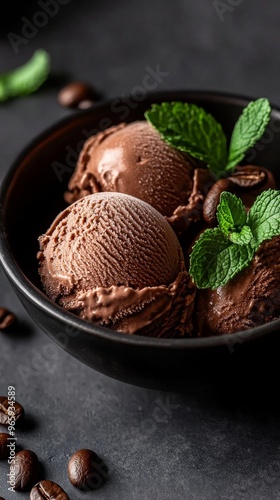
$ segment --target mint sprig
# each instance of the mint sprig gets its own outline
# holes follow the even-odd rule
[[[232,232],[228,235],[231,242],[240,245],[245,245],[250,243],[253,239],[253,235],[251,230],[249,226],[245,225],[241,228],[240,232],[234,231]]]
[[[228,192],[224,192],[220,198],[220,203],[217,210],[217,218],[220,228],[225,235],[228,235],[232,232],[238,232],[246,224],[247,216],[246,210],[243,204],[241,199],[235,196]]]
[[[8,73],[0,75],[0,103],[14,97],[18,97],[30,94],[36,91],[46,80],[50,71],[50,57],[46,51],[41,49],[36,51],[30,60],[22,66]]]
[[[259,194],[248,215],[241,200],[229,192],[222,192],[217,212],[218,227],[214,229],[208,229],[204,231],[194,246],[190,258],[190,274],[198,288],[208,288],[215,289],[226,284],[238,273],[249,265],[262,242],[280,234],[280,191],[271,189]]]
[[[216,121],[212,115],[207,113],[204,109],[192,104],[178,102],[168,103],[166,102],[159,105],[154,104],[151,109],[145,113],[145,116],[150,123],[155,126],[166,142],[180,151],[187,153],[198,159],[210,164],[212,169],[218,176],[222,164],[224,166],[227,161],[227,146],[226,137],[220,124]]]
[[[177,149],[207,163],[209,169],[215,178],[227,177],[245,156],[247,150],[252,147],[263,134],[270,118],[271,108],[269,102],[266,98],[261,98],[250,103],[243,111],[234,128],[228,151],[226,137],[220,123],[210,114],[203,109],[193,104],[178,102],[155,104],[145,113],[145,117],[158,131],[166,142]]]
[[[230,240],[219,228],[205,230],[194,246],[191,257],[190,273],[198,288],[208,288],[215,289],[226,284],[231,278],[249,264],[253,257],[254,251],[250,246],[234,244]]]
[[[236,123],[233,131],[229,148],[228,162],[226,168],[227,171],[231,171],[237,165],[242,161],[249,148],[253,147],[256,142],[262,137],[270,118],[271,108],[268,100],[264,98],[261,98],[250,103],[244,110]]]
[[[252,231],[253,236],[257,247],[264,241],[271,238],[273,236],[280,234],[280,191],[270,189],[265,191],[258,196],[248,215],[248,224]]]

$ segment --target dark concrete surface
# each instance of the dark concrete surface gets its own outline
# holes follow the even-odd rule
[[[44,467],[44,476],[62,485],[73,500],[92,498],[114,500],[124,499],[135,500],[279,500],[280,480],[280,435],[279,412],[270,397],[278,397],[278,382],[273,380],[269,397],[264,400],[248,393],[240,397],[224,384],[224,392],[213,387],[211,392],[200,386],[195,393],[187,396],[153,392],[111,380],[83,365],[53,344],[32,322],[21,306],[2,272],[0,291],[0,305],[9,307],[18,314],[20,324],[9,333],[0,333],[0,395],[6,395],[9,384],[15,386],[18,401],[26,408],[28,424],[26,430],[17,430],[18,444],[37,453]],[[70,111],[60,108],[56,100],[57,91],[64,81],[81,79],[92,82],[106,98],[129,92],[142,83],[148,66],[168,73],[158,85],[158,89],[212,89],[258,96],[268,96],[275,104],[280,104],[279,0],[260,1],[158,0],[94,0],[64,0],[57,14],[31,38],[20,44],[16,54],[7,36],[11,32],[22,37],[23,15],[31,22],[41,8],[37,2],[9,2],[13,15],[6,16],[4,0],[0,26],[0,71],[4,72],[25,62],[36,48],[43,47],[52,54],[53,79],[33,96],[0,104],[0,157],[1,177],[5,174],[11,162],[30,139]],[[67,478],[67,460],[72,452],[83,447],[92,448],[106,460],[110,469],[110,479],[104,487],[90,494],[81,493],[70,485]],[[7,500],[29,498],[28,494],[8,492],[6,482],[7,464],[0,461],[0,495]],[[216,8],[225,9],[223,21],[219,16]],[[264,360],[262,371],[269,360]]]

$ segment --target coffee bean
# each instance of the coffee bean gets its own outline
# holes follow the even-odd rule
[[[10,467],[10,473],[9,477],[10,485],[14,487],[15,490],[20,491],[27,491],[31,489],[38,480],[39,468],[39,463],[37,455],[33,452],[29,450],[24,450],[17,453],[15,457],[14,462]]]
[[[6,500],[2,497],[0,497],[0,500]]]
[[[7,397],[0,397],[0,424],[7,426],[9,426],[12,421],[18,422],[22,420],[24,416],[24,410],[22,406],[18,403],[16,402],[9,401]]]
[[[78,108],[81,109],[87,109],[93,106],[94,105],[94,101],[90,100],[85,100],[81,101],[78,105]]]
[[[43,480],[36,484],[32,489],[30,493],[30,500],[70,500],[66,492],[57,484],[51,481]]]
[[[211,188],[205,198],[203,208],[203,215],[204,219],[207,223],[212,225],[217,223],[216,214],[220,200],[220,196],[223,191],[228,191],[241,196],[246,190],[257,189],[264,185],[267,181],[267,173],[260,167],[249,165],[246,166],[237,166],[234,172],[227,178],[218,180]]]
[[[96,489],[100,487],[108,477],[108,469],[104,462],[98,456],[94,451],[83,449],[76,452],[72,455],[68,464],[68,473],[70,481],[74,486],[80,489],[85,490]]]
[[[227,179],[220,179],[212,186],[205,198],[203,206],[203,215],[204,219],[207,223],[211,225],[216,224],[217,220],[216,219],[216,214],[218,205],[219,205],[221,193],[224,191],[230,191],[232,184],[231,180]]]
[[[0,330],[3,330],[7,328],[13,324],[15,322],[16,318],[14,314],[7,309],[3,307],[0,307]]]
[[[61,106],[66,107],[71,107],[69,108],[77,107],[81,102],[86,101],[90,101],[94,100],[96,96],[96,92],[90,85],[80,82],[74,82],[67,85],[61,89],[58,95],[58,101]]]
[[[234,172],[229,178],[234,184],[243,189],[247,189],[258,188],[265,184],[267,180],[267,175],[265,171],[260,168],[262,167],[258,167],[251,165],[247,165],[243,167],[238,166]]]
[[[4,460],[4,459],[8,458],[9,454],[9,450],[7,446],[8,444],[8,438],[10,437],[9,434],[5,433],[0,433],[0,460]]]

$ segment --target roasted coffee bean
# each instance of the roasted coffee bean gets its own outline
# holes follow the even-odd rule
[[[0,433],[0,460],[4,460],[4,459],[8,458],[9,454],[9,448],[7,447],[8,443],[9,434],[5,433]]]
[[[92,489],[97,489],[104,483],[108,476],[108,469],[102,459],[100,459],[96,453],[90,450],[83,449],[76,452],[72,455],[68,464],[68,473],[70,481],[74,486],[85,491]]]
[[[0,500],[6,500],[2,497],[0,497]]]
[[[226,178],[227,179],[221,179],[216,182],[211,188],[205,198],[203,206],[203,215],[204,219],[207,223],[212,225],[216,223],[216,214],[218,205],[219,205],[221,193],[224,191],[230,191],[233,185],[230,179]]]
[[[0,397],[0,424],[7,426],[9,426],[14,419],[16,423],[22,420],[24,416],[24,410],[22,406],[18,403],[17,402],[9,401],[7,397]]]
[[[217,209],[220,200],[220,196],[223,191],[228,191],[238,195],[242,193],[243,190],[258,189],[267,182],[267,173],[260,167],[249,165],[243,167],[237,166],[234,172],[227,178],[218,180],[212,187],[205,198],[203,208],[203,215],[204,219],[208,224],[212,225],[217,223],[216,216]]]
[[[7,328],[13,324],[15,322],[16,318],[14,314],[7,309],[3,307],[0,307],[0,330],[3,330]]]
[[[267,180],[267,175],[265,171],[258,167],[252,165],[248,165],[244,167],[237,167],[233,174],[229,178],[234,184],[243,189],[247,189],[258,188],[265,184]]]
[[[66,492],[57,484],[51,481],[47,480],[43,480],[36,484],[32,489],[30,493],[30,500],[70,500]]]
[[[67,85],[61,89],[58,95],[58,101],[61,106],[66,107],[71,107],[69,108],[77,107],[81,102],[86,101],[93,101],[96,95],[95,90],[90,85],[80,82],[74,82]]]
[[[81,109],[87,109],[91,107],[95,104],[94,101],[90,100],[84,100],[82,101],[78,104],[78,108]]]
[[[39,463],[37,455],[33,452],[29,450],[24,450],[17,453],[15,457],[14,462],[10,467],[10,473],[9,477],[10,485],[14,487],[15,490],[20,491],[26,491],[30,490],[35,484],[38,480],[39,468]]]

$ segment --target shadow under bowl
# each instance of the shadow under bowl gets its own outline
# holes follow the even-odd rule
[[[229,137],[234,125],[243,108],[252,99],[212,92],[175,91],[150,94],[140,103],[131,98],[133,109],[117,100],[100,104],[71,116],[52,127],[32,142],[15,161],[1,187],[0,200],[0,256],[2,265],[15,291],[29,314],[45,333],[64,349],[82,362],[107,375],[125,382],[145,387],[178,391],[194,391],[201,385],[223,380],[240,384],[250,380],[254,384],[267,383],[278,375],[278,363],[280,319],[265,325],[243,332],[223,336],[187,339],[161,339],[127,335],[84,321],[51,302],[42,291],[38,274],[38,263],[36,257],[38,249],[38,236],[46,231],[59,211],[65,208],[63,195],[84,141],[92,134],[122,121],[130,122],[143,118],[144,111],[153,103],[165,101],[181,101],[192,102],[203,107],[220,121]],[[251,163],[270,168],[280,184],[280,111],[274,106],[267,134],[251,155]]]

